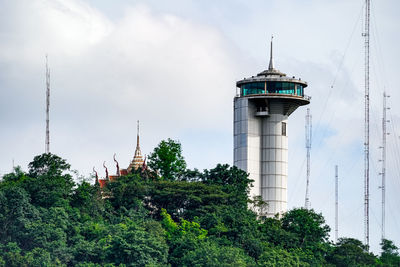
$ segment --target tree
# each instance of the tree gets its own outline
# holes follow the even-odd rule
[[[51,256],[49,252],[41,248],[34,248],[33,250],[28,252],[25,256],[25,260],[29,267],[30,266],[56,266],[60,264],[54,264],[51,259]]]
[[[342,267],[353,266],[355,267],[360,266],[371,266],[375,265],[376,261],[376,257],[372,254],[368,253],[367,246],[362,244],[362,242],[356,239],[350,238],[340,238],[336,246],[327,258],[328,263],[332,263],[336,266]]]
[[[182,155],[182,151],[181,144],[177,141],[168,138],[167,141],[163,140],[159,144],[149,156],[148,161],[148,166],[154,170],[160,173],[162,178],[166,180],[179,180],[185,173],[186,167],[186,163]]]
[[[183,219],[178,223],[174,222],[169,214],[163,209],[161,213],[162,217],[163,217],[162,224],[166,232],[167,239],[170,245],[169,263],[173,266],[250,266],[254,265],[254,261],[245,253],[243,249],[231,246],[221,246],[214,241],[207,238],[207,231],[201,228],[199,223],[195,222],[191,222]]]
[[[183,255],[182,260],[181,258],[180,266],[190,266],[199,267],[203,266],[214,267],[228,267],[233,266],[240,267],[255,266],[254,260],[245,253],[244,250],[237,247],[229,246],[221,246],[214,242],[210,241],[206,241],[201,243],[200,243],[198,247],[192,251],[190,251]]]
[[[10,242],[4,245],[0,242],[0,264],[4,263],[3,267],[4,266],[17,267],[23,266],[21,267],[28,267],[27,263],[26,263],[24,258],[21,254],[21,248],[14,242]]]
[[[273,247],[271,248],[267,248],[263,254],[260,257],[258,261],[259,266],[272,267],[288,267],[307,266],[311,266],[305,262],[301,262],[299,258],[296,254],[297,253],[289,252],[281,248],[277,247]]]
[[[35,205],[44,207],[59,206],[65,206],[71,196],[74,183],[71,175],[65,172],[69,171],[70,165],[63,159],[54,154],[46,153],[34,157],[33,161],[29,163],[29,174],[30,178],[25,180],[23,185],[26,191],[30,193],[31,199],[31,203]]]
[[[95,218],[100,217],[103,210],[103,201],[100,190],[99,185],[92,185],[85,181],[82,181],[75,189],[71,197],[71,201],[70,205],[80,210],[82,214],[85,214]]]
[[[398,252],[398,247],[391,240],[383,239],[381,243],[382,252],[381,255],[380,259],[384,266],[400,266],[400,256]]]
[[[2,182],[4,182],[0,185],[3,186],[10,184],[19,184],[23,182],[24,182],[25,179],[27,179],[26,173],[22,171],[21,167],[20,166],[16,166],[18,167],[15,167],[12,173],[7,174],[2,177]]]
[[[72,233],[69,231],[74,230],[72,226],[73,222],[72,218],[70,218],[68,213],[61,207],[52,207],[48,208],[39,208],[40,218],[32,222],[27,225],[24,233],[25,239],[20,246],[25,250],[30,250],[36,248],[42,248],[50,253],[52,259],[56,261],[58,260],[64,263],[68,263],[72,258],[71,248],[68,243],[68,239],[71,238]]]
[[[326,254],[330,247],[329,240],[328,242],[330,227],[325,222],[324,217],[312,210],[301,208],[291,210],[284,214],[281,220],[282,225],[282,229],[290,233],[289,238],[294,237],[291,247],[311,251],[315,258],[313,261],[322,262]]]
[[[218,164],[215,168],[208,170],[204,170],[204,174],[202,175],[202,179],[205,184],[209,184],[222,185],[226,190],[239,192],[247,195],[250,189],[250,185],[253,180],[248,179],[248,174],[244,171],[240,169],[235,166],[230,166],[227,164]]]
[[[244,171],[240,169],[235,166],[232,167],[227,164],[219,164],[213,169],[203,171],[205,172],[201,175],[203,183],[210,185],[221,185],[224,191],[231,194],[231,201],[235,202],[237,205],[241,204],[247,207],[248,197],[250,187],[252,180],[248,178],[248,174]]]
[[[39,214],[35,207],[30,204],[29,196],[26,191],[22,188],[15,186],[10,185],[0,188],[0,243],[20,241],[22,242],[24,239],[24,234],[26,226],[30,224],[30,222],[38,218]]]
[[[62,175],[63,172],[69,170],[70,168],[70,164],[68,164],[65,160],[54,154],[48,153],[44,153],[42,154],[34,157],[33,161],[29,163],[28,168],[29,166],[29,176],[35,178],[45,174],[58,175]]]
[[[258,228],[259,222],[255,213],[243,206],[234,204],[235,205],[223,205],[215,206],[213,212],[209,212],[200,217],[199,221],[203,227],[216,237],[222,241],[222,245],[227,240],[226,244],[232,244],[245,250],[247,254],[256,259],[263,253],[265,237],[260,232]]]
[[[137,174],[126,175],[128,176],[122,176],[115,180],[107,184],[106,190],[109,190],[110,194],[112,197],[108,199],[114,208],[116,210],[117,210],[123,207],[128,210],[131,209],[136,209],[141,206],[142,202],[145,198],[147,188],[144,180]]]
[[[323,215],[307,209],[301,208],[291,210],[284,214],[281,220],[283,229],[290,232],[295,234],[298,238],[298,246],[302,248],[307,248],[314,247],[315,244],[319,243],[328,242],[330,227],[326,224]]]
[[[147,194],[144,200],[146,206],[157,214],[163,207],[171,214],[174,219],[183,218],[191,220],[196,216],[201,216],[202,214],[214,211],[216,205],[228,204],[229,195],[224,192],[222,186],[212,185],[206,185],[200,182],[167,181],[149,181],[147,185]]]
[[[288,231],[282,228],[282,221],[277,218],[265,218],[259,226],[258,230],[264,237],[266,241],[274,246],[284,248],[288,250],[296,247],[298,242],[298,238],[297,234]]]
[[[104,252],[106,256],[105,262],[115,263],[117,265],[129,264],[129,266],[163,266],[167,264],[168,248],[165,239],[164,232],[160,224],[156,222],[149,223],[149,222],[141,224],[129,218],[125,218],[122,222],[116,225],[112,225],[109,227],[110,231],[103,239],[99,240],[99,245],[104,248]]]

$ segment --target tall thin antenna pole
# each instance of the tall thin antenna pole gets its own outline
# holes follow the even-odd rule
[[[385,199],[386,167],[386,138],[389,133],[387,133],[387,122],[389,122],[389,120],[387,120],[386,112],[388,108],[387,107],[386,100],[389,96],[384,91],[383,96],[383,107],[382,128],[382,160],[381,158],[382,165],[382,169],[380,174],[382,177],[382,183],[381,187],[382,193],[382,230],[381,228],[382,241],[385,237]]]
[[[365,51],[365,95],[364,97],[365,101],[364,136],[365,138],[364,141],[364,242],[369,250],[369,130],[369,107],[369,71],[369,64],[370,50],[369,52],[370,44],[370,36],[369,32],[370,28],[370,0],[365,0],[366,5],[365,10],[365,27],[363,35],[365,39],[364,45]]]
[[[306,188],[305,203],[305,207],[306,209],[310,209],[309,189],[310,169],[310,152],[311,148],[312,132],[312,117],[310,113],[310,109],[308,107],[307,109],[307,113],[305,119],[305,136],[306,140],[307,158],[307,173]]]
[[[338,241],[338,165],[335,165],[335,243],[339,242]]]
[[[46,54],[46,130],[45,149],[45,153],[50,153],[50,143],[49,124],[49,118],[50,98],[50,70],[48,66],[48,57]]]

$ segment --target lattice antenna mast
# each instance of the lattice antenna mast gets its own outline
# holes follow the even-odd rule
[[[365,27],[363,35],[364,39],[365,57],[365,66],[364,64],[365,72],[365,93],[364,98],[365,102],[364,119],[364,242],[369,250],[369,131],[370,133],[369,124],[369,117],[370,119],[369,111],[370,107],[369,100],[369,72],[370,42],[370,0],[365,0]]]
[[[309,187],[310,171],[310,154],[312,138],[312,117],[310,113],[310,109],[308,107],[307,109],[307,113],[305,119],[305,137],[306,141],[307,159],[307,167],[306,188],[305,203],[305,207],[306,209],[310,209]]]
[[[383,94],[383,107],[382,128],[382,146],[380,147],[382,150],[381,159],[382,167],[380,175],[382,176],[382,182],[381,186],[382,194],[382,216],[381,221],[382,219],[382,227],[381,229],[382,241],[385,237],[385,205],[386,173],[386,139],[389,134],[387,131],[387,123],[390,121],[387,118],[386,114],[388,109],[386,102],[387,98],[391,96],[387,95],[385,91]]]
[[[335,243],[339,242],[338,241],[338,165],[335,165]]]
[[[49,124],[49,118],[50,98],[50,70],[48,66],[48,57],[46,54],[46,130],[45,149],[45,153],[50,153],[50,143]]]

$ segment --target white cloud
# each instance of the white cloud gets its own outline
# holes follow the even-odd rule
[[[88,172],[93,164],[100,164],[103,159],[119,151],[127,164],[133,151],[136,119],[141,119],[144,125],[142,142],[148,153],[162,138],[173,137],[178,139],[182,131],[224,130],[231,127],[231,122],[225,119],[231,115],[231,100],[234,93],[234,76],[237,71],[237,65],[230,53],[232,49],[221,34],[215,29],[188,21],[170,14],[156,15],[147,7],[142,5],[130,7],[120,19],[110,21],[98,11],[83,3],[76,1],[33,1],[8,7],[14,11],[7,19],[14,21],[11,37],[3,45],[0,61],[7,68],[2,83],[11,82],[18,92],[5,92],[12,98],[17,99],[27,93],[27,84],[20,81],[9,82],[12,67],[25,70],[24,80],[33,79],[29,86],[31,99],[10,113],[5,120],[11,120],[40,144],[44,134],[38,128],[43,125],[44,93],[44,54],[49,50],[51,74],[51,144],[52,150],[68,157],[75,168]],[[40,153],[35,146],[16,149],[16,139],[4,146],[15,154],[26,153],[33,155]],[[7,111],[11,102],[3,100],[3,110]],[[92,155],[103,146],[102,154]],[[34,79],[39,73],[43,78]],[[30,131],[34,125],[37,131]],[[35,112],[27,112],[28,107]]]

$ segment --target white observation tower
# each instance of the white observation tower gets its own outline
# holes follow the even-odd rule
[[[270,60],[268,69],[250,78],[246,78],[237,82],[238,93],[234,99],[234,165],[248,173],[250,179],[254,180],[250,193],[250,197],[259,196],[268,204],[266,211],[259,216],[273,217],[277,213],[281,214],[287,210],[287,187],[288,165],[288,116],[299,107],[310,103],[310,97],[304,95],[304,89],[308,84],[299,78],[290,77],[274,68],[272,48],[272,40],[271,38]]]

